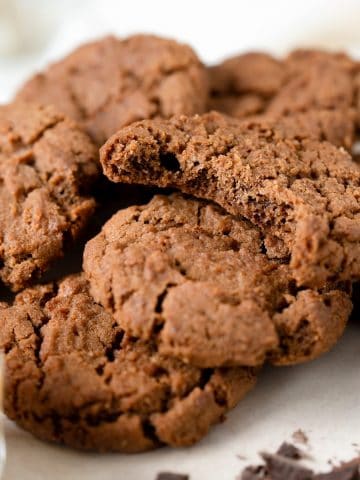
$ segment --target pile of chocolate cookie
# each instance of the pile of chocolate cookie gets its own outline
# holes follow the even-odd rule
[[[309,50],[294,51],[281,61],[263,53],[249,53],[232,58],[215,67],[205,67],[190,47],[150,35],[139,35],[123,39],[109,37],[83,46],[25,83],[11,104],[0,107],[0,276],[3,286],[0,295],[0,346],[6,357],[5,413],[39,438],[89,450],[137,452],[164,445],[181,446],[194,444],[253,388],[262,364],[289,365],[314,359],[330,349],[342,335],[352,309],[352,289],[360,277],[360,167],[352,151],[360,124],[360,64],[343,54]]]

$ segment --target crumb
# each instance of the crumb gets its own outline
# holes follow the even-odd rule
[[[247,460],[247,457],[244,455],[240,454],[236,454],[236,457],[241,460],[245,460],[243,461]]]
[[[307,445],[308,443],[308,438],[304,431],[300,429],[297,429],[292,435],[292,437],[295,442]]]
[[[157,475],[156,480],[189,480],[189,476],[185,474],[181,474],[168,472],[162,472]]]
[[[302,451],[292,444],[287,442],[283,442],[277,451],[276,454],[290,459],[297,460],[298,460],[305,457],[304,453]]]

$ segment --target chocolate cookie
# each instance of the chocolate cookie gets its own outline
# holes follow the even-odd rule
[[[346,55],[312,50],[296,50],[285,59],[280,61],[264,53],[250,53],[230,58],[219,65],[208,69],[211,87],[211,94],[208,108],[217,110],[235,117],[241,118],[260,113],[270,113],[278,118],[285,115],[300,116],[302,122],[307,122],[307,116],[310,116],[310,123],[320,110],[320,117],[327,117],[323,137],[333,143],[350,149],[354,141],[354,134],[356,119],[356,99],[358,90],[355,79],[357,64]],[[343,131],[347,134],[342,136],[338,135]]]
[[[210,426],[220,420],[228,409],[232,408],[255,385],[256,375],[254,370],[245,368],[211,369],[202,370],[165,356],[158,352],[155,344],[141,341],[124,334],[110,315],[91,298],[87,285],[81,274],[67,278],[59,283],[27,289],[17,295],[13,306],[0,308],[0,346],[5,352],[6,373],[5,384],[5,413],[22,427],[40,438],[61,443],[78,448],[105,451],[137,452],[165,445],[180,446],[193,444],[206,434]]]
[[[80,47],[62,61],[49,67],[46,71],[35,76],[18,93],[19,98],[53,104],[83,125],[99,146],[112,134],[121,127],[141,119],[157,117],[169,117],[175,114],[187,114],[202,113],[205,109],[208,92],[206,71],[191,48],[171,40],[149,35],[137,35],[121,40],[111,36]]]
[[[238,118],[242,118],[251,115],[263,112],[267,104],[267,99],[275,94],[280,88],[284,81],[285,72],[282,63],[269,55],[264,53],[256,52],[241,55],[231,58],[216,66],[208,68],[208,72],[210,84],[210,93],[208,106],[209,110],[217,110]]]
[[[339,110],[326,110],[310,110],[306,112],[298,112],[287,115],[268,113],[256,116],[248,117],[247,121],[261,123],[265,123],[269,122],[276,125],[277,129],[282,130],[287,137],[298,139],[311,139],[323,141],[325,140],[339,147],[343,147],[350,151],[355,141],[355,114],[351,111],[346,112]]]
[[[338,339],[342,333],[351,310],[351,303],[346,293],[328,287],[321,292],[309,289],[297,289],[289,266],[270,259],[266,255],[259,230],[243,219],[234,217],[215,205],[174,194],[170,196],[157,196],[146,205],[119,211],[104,226],[101,233],[87,243],[84,254],[84,270],[90,282],[91,293],[130,335],[148,340],[156,338],[160,352],[204,368],[237,365],[260,366],[268,357],[275,364],[290,364],[312,359],[329,349]]]
[[[113,136],[101,149],[101,160],[106,176],[116,182],[136,183],[179,188],[183,192],[214,201],[233,214],[243,216],[259,227],[265,237],[264,244],[268,257],[289,261],[298,285],[317,287],[323,287],[327,281],[354,281],[360,278],[360,168],[342,148],[337,148],[329,143],[300,137],[286,126],[265,121],[241,122],[214,113],[191,118],[183,116],[169,120],[143,121],[123,129]]]
[[[358,69],[357,64],[346,55],[342,53],[334,53],[316,50],[295,50],[284,60],[284,67],[286,71],[286,81],[274,96],[268,107],[268,111],[286,114],[293,112],[315,109],[345,110],[355,106],[356,92],[355,76]]]
[[[230,58],[220,64],[209,69],[211,91],[214,95],[230,93],[237,94],[251,94],[260,96],[263,98],[271,98],[277,93],[285,82],[286,78],[286,70],[282,62],[268,54],[260,52],[250,52]]]
[[[41,107],[20,102],[0,107],[0,279],[14,290],[18,290],[45,271],[54,260],[62,255],[67,245],[80,234],[94,208],[94,200],[84,195],[89,186],[99,173],[97,150],[88,137],[72,122],[50,107]]]

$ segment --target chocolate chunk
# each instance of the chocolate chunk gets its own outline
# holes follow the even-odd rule
[[[266,471],[264,466],[248,466],[250,467],[246,467],[239,478],[239,480],[265,480],[266,476]]]
[[[308,438],[306,434],[303,430],[299,429],[292,434],[292,437],[294,441],[299,443],[306,444],[308,443]]]
[[[303,453],[296,447],[294,445],[284,441],[277,451],[277,455],[284,456],[284,457],[296,460],[303,458]]]
[[[360,480],[359,465],[358,466],[346,467],[339,470],[337,470],[337,469],[325,474],[319,474],[314,476],[313,480]]]
[[[175,473],[165,472],[161,473],[159,473],[156,478],[156,480],[189,480],[190,477],[188,475]]]
[[[266,468],[269,476],[271,480],[313,480],[313,471],[300,465],[296,462],[278,455],[262,454],[262,456],[266,463]]]

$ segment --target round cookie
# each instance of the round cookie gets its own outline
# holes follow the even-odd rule
[[[158,352],[155,344],[141,341],[124,334],[110,315],[91,298],[85,279],[80,274],[66,278],[61,283],[30,288],[18,294],[12,307],[0,306],[0,346],[5,352],[6,375],[5,380],[5,413],[22,427],[42,439],[62,443],[76,448],[103,451],[139,452],[163,445],[182,446],[193,444],[204,436],[211,425],[219,421],[227,410],[233,407],[255,385],[256,375],[255,370],[246,368],[200,369],[164,356]]]
[[[112,134],[121,127],[141,119],[157,117],[169,117],[175,114],[187,114],[202,113],[205,109],[208,92],[206,71],[191,48],[171,40],[149,35],[135,35],[122,40],[110,36],[80,47],[63,60],[49,67],[46,71],[35,76],[26,83],[17,96],[22,99],[32,100],[55,105],[71,117],[81,123],[99,146]]]
[[[312,138],[306,131],[303,136],[291,123],[291,119],[279,123],[263,119],[240,122],[213,112],[202,116],[188,117],[182,116],[167,120],[142,121],[124,128],[108,140],[101,150],[101,160],[105,174],[113,181],[175,188],[198,197],[215,201],[231,214],[244,216],[259,228],[264,236],[264,243],[268,256],[290,264],[298,285],[321,288],[329,281],[356,281],[360,279],[360,168],[343,148],[337,148],[329,143],[316,140],[316,131]]]
[[[249,53],[233,57],[214,67],[208,68],[211,90],[208,110],[214,109],[234,117],[243,118],[256,114],[270,114],[279,118],[286,116],[300,117],[300,122],[311,122],[319,114],[321,123],[326,116],[322,138],[351,150],[354,141],[356,118],[355,110],[357,109],[356,101],[358,89],[355,79],[357,67],[355,62],[345,55],[313,50],[295,50],[288,57],[281,61],[263,53]]]
[[[72,122],[51,107],[42,107],[32,104],[18,102],[0,108],[0,279],[14,290],[19,290],[47,269],[51,263],[62,255],[65,248],[80,234],[94,210],[95,203],[92,198],[84,196],[90,185],[99,174],[98,157],[97,150],[88,137]]]
[[[286,71],[286,81],[269,103],[267,111],[283,114],[314,109],[335,109],[345,111],[355,106],[356,92],[355,75],[358,68],[357,64],[345,54],[316,50],[294,50],[284,61],[284,67]]]
[[[155,196],[147,205],[129,208],[118,212],[103,227],[101,233],[87,243],[84,254],[84,271],[89,281],[92,294],[130,335],[148,340],[156,339],[160,352],[204,368],[241,365],[253,366],[262,364],[267,358],[276,364],[294,364],[314,358],[333,346],[342,333],[351,310],[351,303],[347,293],[328,287],[322,291],[297,288],[289,266],[269,259],[265,254],[261,235],[257,229],[241,218],[235,218],[213,204],[174,194],[170,196]]]
[[[284,83],[286,78],[286,71],[282,62],[268,54],[260,52],[251,52],[229,58],[217,66],[210,67],[209,71],[211,91],[214,95],[227,93],[240,94],[251,94],[260,96],[264,98],[269,98],[275,95],[280,89]]]
[[[230,58],[218,65],[208,68],[208,72],[210,85],[210,93],[208,105],[208,110],[216,110],[238,118],[241,118],[260,113],[265,110],[267,103],[267,99],[275,94],[280,88],[284,81],[285,73],[282,63],[269,55],[261,52],[251,52]]]

